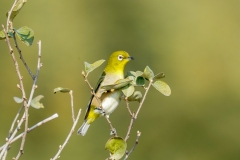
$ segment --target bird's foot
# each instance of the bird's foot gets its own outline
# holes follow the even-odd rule
[[[98,107],[94,109],[98,111],[96,112],[100,112],[98,113],[101,114],[103,116],[107,115],[106,114],[105,110],[103,109],[104,108]]]

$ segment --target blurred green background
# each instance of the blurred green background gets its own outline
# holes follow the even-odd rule
[[[143,70],[147,64],[157,73],[163,71],[166,75],[165,80],[170,86],[173,94],[169,97],[165,97],[152,87],[132,131],[128,144],[129,150],[134,143],[137,129],[142,132],[139,144],[128,159],[136,159],[193,160],[240,160],[240,90],[240,76],[239,72],[240,64],[240,0],[223,1],[213,0],[193,1],[189,0],[175,1],[164,0],[132,1],[123,0],[119,1],[106,0],[100,1],[80,1],[76,0],[68,1],[47,0],[35,1],[29,0],[14,21],[14,27],[19,28],[26,25],[35,31],[35,40],[32,47],[27,47],[19,41],[23,54],[31,69],[35,72],[37,59],[37,41],[42,40],[42,67],[37,84],[38,88],[34,95],[42,94],[46,97],[42,101],[46,108],[38,110],[30,108],[29,119],[29,125],[31,126],[55,113],[59,113],[59,118],[47,123],[28,134],[22,159],[27,160],[37,159],[42,160],[51,158],[57,153],[58,147],[65,139],[70,130],[72,124],[69,94],[53,94],[53,89],[60,86],[69,88],[73,90],[75,111],[82,107],[82,114],[76,129],[81,126],[90,94],[89,90],[80,73],[84,68],[84,60],[91,63],[100,59],[107,59],[112,52],[118,50],[125,50],[137,59],[128,64],[126,70]],[[0,104],[1,108],[0,115],[1,119],[0,144],[4,143],[11,123],[19,107],[13,100],[14,96],[21,97],[21,93],[17,87],[18,80],[13,63],[5,42],[0,40],[0,48],[1,56],[0,61],[1,89]],[[109,137],[109,127],[104,118],[100,118],[90,128],[85,138],[74,133],[61,155],[61,159],[77,160],[82,159],[106,159],[109,154],[104,150],[104,146]],[[130,118],[124,102],[110,117],[120,136],[125,137]],[[13,1],[1,1],[0,24],[6,24],[6,13],[11,7]],[[21,72],[24,78],[24,85],[28,96],[31,89],[32,81],[21,62],[19,61]],[[93,86],[102,72],[105,64],[88,76]],[[20,140],[12,145],[8,155],[8,160],[16,155],[19,148]],[[136,110],[137,102],[131,104],[131,109]]]

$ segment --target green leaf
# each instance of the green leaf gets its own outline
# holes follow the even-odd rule
[[[154,76],[154,80],[158,80],[164,78],[165,76],[165,74],[161,72],[162,73],[159,73]]]
[[[143,77],[147,79],[148,80],[152,80],[154,76],[154,74],[152,70],[147,66],[146,67],[144,70]]]
[[[39,102],[44,96],[40,95],[38,96],[36,96],[36,97],[32,99],[31,104],[32,107],[36,109],[44,108],[43,104]]]
[[[132,76],[136,77],[136,72],[132,71],[128,71],[127,74],[127,76]]]
[[[125,79],[121,79],[117,80],[114,84],[110,85],[106,85],[101,87],[102,88],[108,91],[108,90],[115,89],[115,90],[118,89],[122,88],[126,86],[132,82],[133,81],[127,78]]]
[[[145,82],[144,78],[139,76],[140,77],[137,77],[135,82],[137,86],[142,86],[146,83]]]
[[[142,76],[143,74],[143,72],[141,71],[137,71],[135,72],[136,76],[134,77]]]
[[[5,35],[4,30],[1,30],[0,33],[0,40],[2,40],[6,38]]]
[[[20,11],[24,5],[27,1],[28,0],[18,0],[18,1],[13,9],[12,13],[11,14],[10,19],[12,22],[15,17]],[[8,11],[6,15],[8,18]]]
[[[18,103],[22,103],[23,102],[23,98],[15,97],[13,97],[15,102]]]
[[[54,89],[54,93],[55,95],[57,91],[58,92],[66,93],[70,92],[70,89],[66,88],[59,87]]]
[[[109,139],[105,145],[105,150],[109,150],[111,157],[109,158],[116,160],[118,160],[122,158],[126,151],[127,145],[127,144],[124,140],[123,138],[119,137],[113,137]]]
[[[87,63],[89,62],[84,62],[85,66],[85,70],[87,74],[87,75],[102,64],[105,60],[99,60],[95,62],[92,64]]]
[[[133,94],[135,89],[134,86],[130,85],[127,86],[122,89],[123,94],[127,97],[129,97]]]
[[[163,82],[165,81],[158,80],[156,81],[151,85],[164,95],[166,96],[170,96],[171,92],[171,90],[169,86],[168,87],[167,83]]]
[[[33,42],[34,38],[34,33],[32,29],[26,26],[24,26],[17,30],[15,28],[14,31],[16,32],[17,36],[22,42],[28,46],[31,46]]]
[[[139,91],[135,91],[129,98],[128,96],[128,101],[138,101],[140,103],[142,99],[142,93]]]

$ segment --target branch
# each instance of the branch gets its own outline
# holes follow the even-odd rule
[[[45,119],[40,122],[39,122],[30,128],[29,128],[27,133],[28,133],[35,129],[43,124],[52,120],[58,117],[58,114],[56,113],[50,117]],[[17,140],[21,138],[22,138],[22,137],[24,133],[24,132],[20,134],[11,140],[9,140],[9,144],[11,144]],[[4,148],[5,144],[4,146],[0,147],[0,151]]]
[[[127,108],[131,116],[132,116],[132,114],[131,110],[129,106],[129,102],[127,98],[127,96],[125,99]]]
[[[134,117],[136,120],[137,118],[137,117],[142,106],[144,101],[145,101],[146,96],[153,82],[152,80],[148,80],[150,81],[148,87],[147,87],[144,95],[143,98],[140,103],[137,111]]]
[[[8,33],[3,25],[2,26],[3,30],[6,38],[6,40],[5,40],[7,44],[11,55],[15,66],[16,70],[20,85],[17,85],[21,91],[22,92],[22,96],[24,101],[23,100],[23,104],[25,108],[25,112],[22,118],[21,121],[22,123],[24,119],[25,120],[27,121],[28,119],[27,115],[29,115],[26,112],[28,109],[27,104],[27,100],[24,88],[22,79],[23,79],[20,73],[19,68],[18,62],[17,62],[12,48],[10,43],[9,38],[7,33]],[[0,154],[0,159],[1,159],[8,146],[7,147],[8,142],[6,142],[6,145],[4,149]],[[10,11],[8,16],[10,16],[10,12],[11,13]],[[25,115],[27,116],[24,117],[24,115]],[[13,134],[12,137],[10,138],[13,138]],[[12,5],[15,6],[15,5],[16,4]]]
[[[71,101],[71,106],[72,114],[73,124],[75,121],[75,117],[74,114],[75,116],[74,112],[73,101],[73,96],[72,92],[74,91],[70,90],[69,95],[70,93]]]
[[[19,56],[22,61],[28,72],[34,81],[35,77],[34,74],[33,74],[27,64],[22,55],[22,52],[18,45],[15,34],[15,30],[13,33],[13,37],[15,45],[16,48],[19,54]]]
[[[141,132],[137,131],[137,137],[134,145],[130,151],[125,153],[127,154],[126,155],[124,160],[126,160],[129,156],[134,150],[136,146],[138,143],[139,137],[141,136]]]
[[[10,143],[14,138],[16,134],[23,122],[24,121],[25,113],[24,113],[21,119],[19,120],[21,121],[17,121],[18,123],[17,127],[16,128],[12,134],[10,138],[6,138],[6,141],[5,146],[4,144],[1,148],[3,149],[1,149],[2,151],[0,154],[0,159],[1,159],[3,155],[4,155],[7,150]]]
[[[14,8],[15,7],[18,0],[15,0],[9,12],[8,13],[7,22],[6,26],[7,28],[6,32],[7,31],[6,33],[8,33],[10,20],[11,15]],[[7,38],[7,35],[6,36]]]
[[[128,128],[128,130],[126,136],[124,140],[127,141],[130,136],[131,128],[132,130],[135,119],[134,117],[135,115],[134,111],[131,116],[131,119],[130,124]]]
[[[25,116],[26,114],[25,121],[25,130],[23,135],[21,144],[19,152],[16,158],[14,159],[17,160],[18,160],[23,153],[23,149],[25,144],[27,132],[28,132],[28,110],[31,103],[32,98],[35,90],[37,88],[36,84],[38,77],[41,66],[42,66],[40,62],[41,54],[41,41],[39,41],[38,44],[39,51],[38,52],[38,61],[36,75],[34,79],[33,86],[32,84],[32,89],[30,94],[28,103],[26,107],[25,108]]]
[[[54,157],[54,158],[49,159],[51,160],[55,160],[61,157],[59,156],[63,149],[65,147],[69,140],[71,136],[74,132],[75,127],[79,119],[81,113],[81,109],[80,108],[77,116],[75,122],[74,122],[69,134],[68,135],[66,139],[63,144],[59,146],[59,149],[57,153]]]
[[[22,105],[19,110],[12,123],[11,127],[9,131],[9,135],[8,138],[10,138],[12,134],[14,126],[20,114],[20,113],[22,110],[24,106]]]

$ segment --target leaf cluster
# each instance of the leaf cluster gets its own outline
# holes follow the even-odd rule
[[[34,40],[34,31],[30,28],[26,26],[24,26],[18,29],[14,28],[9,28],[11,29],[7,31],[9,32],[7,33],[9,38],[14,38],[15,34],[17,35],[17,36],[25,45],[30,46],[31,46]],[[18,0],[18,1],[12,11],[9,18],[11,25],[14,19],[18,14],[24,5],[27,1],[28,0]],[[6,37],[4,33],[4,30],[1,30],[0,33],[0,40],[2,40],[6,39]],[[6,15],[8,18],[10,10],[8,11]]]

